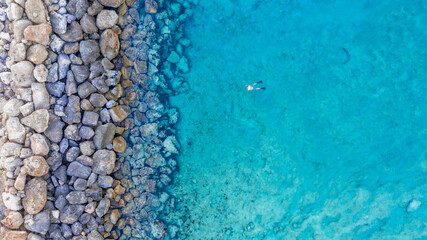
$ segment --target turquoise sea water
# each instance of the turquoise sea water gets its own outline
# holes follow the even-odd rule
[[[194,11],[193,19],[187,24],[186,34],[193,44],[185,52],[191,63],[191,71],[185,76],[191,87],[190,92],[171,98],[171,104],[180,108],[181,117],[178,128],[181,145],[180,168],[169,191],[177,198],[177,208],[166,219],[177,224],[181,229],[180,239],[422,239],[427,237],[427,47],[427,6],[424,1],[385,0],[381,1],[295,0],[200,0]],[[261,79],[268,90],[247,92],[244,87]]]

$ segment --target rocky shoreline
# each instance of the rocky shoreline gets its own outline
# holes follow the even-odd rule
[[[174,41],[171,32],[177,31],[181,24],[190,14],[190,3],[183,1],[173,3],[151,0],[68,0],[8,0],[1,3],[0,20],[2,52],[0,52],[0,110],[1,116],[0,141],[1,193],[0,208],[2,215],[0,237],[6,239],[162,239],[169,235],[173,238],[179,227],[161,221],[161,215],[173,206],[173,200],[163,188],[172,182],[172,174],[177,167],[176,159],[179,147],[173,126],[178,120],[178,110],[169,107],[167,102],[168,94],[183,91],[185,83],[179,74],[188,71],[188,62],[182,54],[184,44]],[[182,42],[187,42],[182,36],[177,38]],[[178,48],[170,53],[170,46]]]

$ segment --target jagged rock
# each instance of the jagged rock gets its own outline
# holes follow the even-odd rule
[[[65,89],[65,84],[63,82],[57,81],[59,82],[52,83],[50,82],[46,83],[46,88],[48,93],[56,97],[61,97]]]
[[[64,46],[64,53],[67,54],[71,54],[70,56],[70,60],[72,64],[74,60],[76,59],[72,60],[71,59],[72,56],[76,58],[77,58],[74,54],[78,53],[79,49],[79,42],[75,42],[71,43],[65,43]],[[80,62],[79,64],[81,64]]]
[[[99,175],[97,180],[98,184],[100,187],[105,189],[110,188],[113,184],[114,180],[113,178],[109,176]]]
[[[22,7],[15,3],[11,3],[10,8],[10,20],[12,21],[16,20],[21,19],[23,14],[24,10]]]
[[[23,224],[24,220],[21,214],[22,213],[20,213],[16,211],[10,211],[6,218],[5,218],[1,221],[7,228],[14,229],[19,229],[19,227]]]
[[[90,235],[89,233],[88,236],[87,240],[100,240],[104,239],[101,234],[97,231],[91,231]]]
[[[99,202],[98,206],[95,211],[98,217],[103,217],[108,211],[110,207],[110,200],[105,198],[104,198]]]
[[[33,72],[34,68],[33,64],[31,62],[27,61],[21,61],[11,66],[11,76],[14,83],[18,87],[29,87],[34,80]]]
[[[27,230],[45,235],[48,231],[50,226],[50,214],[48,210],[44,211],[34,215],[26,215],[24,225]]]
[[[6,125],[6,129],[8,136],[8,138],[9,140],[14,142],[23,144],[25,139],[26,133],[25,127],[21,124],[18,117],[11,117],[7,120]]]
[[[100,108],[104,106],[107,102],[107,99],[101,94],[95,93],[91,94],[91,95],[89,100],[91,104],[95,107]]]
[[[103,10],[97,15],[96,22],[96,26],[101,30],[112,28],[118,21],[118,16],[115,10]]]
[[[77,21],[73,21],[72,23],[68,25],[67,30],[64,34],[59,34],[59,35],[64,41],[69,42],[75,42],[79,41],[83,39],[83,34],[82,29],[80,25]]]
[[[161,167],[166,165],[166,161],[161,154],[158,153],[149,158],[145,161],[146,164],[153,168]]]
[[[38,235],[33,233],[29,233],[27,239],[25,240],[44,240],[46,239]]]
[[[104,77],[96,77],[96,78],[92,80],[92,83],[99,92],[103,93],[107,93],[109,89],[109,88],[104,79],[102,78]]]
[[[81,153],[87,156],[91,156],[95,151],[96,148],[93,142],[91,141],[80,142],[79,146]]]
[[[84,191],[71,191],[66,197],[67,201],[71,204],[85,204],[87,203],[87,199],[86,195]]]
[[[77,125],[73,124],[70,124],[65,128],[64,133],[65,138],[76,141],[79,141],[81,138],[79,134],[79,131]]]
[[[16,41],[12,41],[10,45],[9,56],[16,62],[18,62],[24,60],[26,57],[26,49],[25,44],[21,43],[17,43]]]
[[[99,117],[99,116],[96,112],[90,111],[85,111],[83,115],[82,123],[88,126],[90,126],[95,127],[97,124]]]
[[[27,167],[27,174],[31,176],[38,177],[40,177],[46,174],[49,170],[49,166],[43,156],[32,156],[24,160],[24,166]]]
[[[83,61],[86,65],[96,61],[96,60],[100,55],[100,49],[97,41],[93,40],[86,40],[80,42],[80,53]]]
[[[49,24],[45,23],[41,23],[43,24],[29,26],[25,28],[24,32],[24,36],[25,40],[45,45],[47,46],[49,43],[49,37],[52,31],[52,27]]]
[[[45,132],[44,134],[53,142],[58,143],[60,142],[63,136],[63,132],[62,129],[64,128],[65,124],[65,123],[60,120],[57,116],[53,115],[51,115],[49,119],[49,122],[48,127]]]
[[[91,139],[94,135],[95,134],[93,129],[91,127],[83,126],[81,128],[80,126],[79,133],[80,137],[84,139]]]
[[[32,83],[31,86],[32,92],[32,96],[35,110],[42,109],[49,109],[50,106],[49,101],[49,94],[45,87],[43,83]]]
[[[67,29],[67,19],[65,15],[62,15],[56,12],[57,11],[52,11],[50,14],[50,20],[52,25],[53,31],[57,34],[65,34]],[[60,49],[56,49],[58,53],[60,50]]]
[[[140,127],[140,131],[142,136],[144,137],[153,136],[157,136],[158,134],[158,127],[157,123],[147,123]]]
[[[35,177],[26,184],[25,190],[26,196],[22,199],[22,203],[25,210],[28,214],[36,214],[40,212],[42,210],[46,203],[47,199],[47,185],[46,181],[39,177]]]
[[[48,81],[50,82],[54,82],[58,81],[58,63],[56,62],[52,64],[51,67],[48,72]]]
[[[88,81],[86,81],[84,82],[78,86],[77,90],[78,92],[78,94],[81,99],[85,99],[86,98],[93,93],[97,92],[96,91],[96,88]]]
[[[110,115],[113,121],[116,122],[120,122],[124,120],[130,113],[130,109],[128,106],[124,105],[120,105],[115,107],[114,107],[110,109],[109,110]]]
[[[111,174],[113,170],[115,165],[116,155],[114,151],[106,150],[98,150],[94,153],[93,157],[94,163],[93,168],[93,172],[97,174],[102,174],[104,175]]]
[[[65,43],[61,38],[54,34],[53,34],[51,38],[51,42],[49,46],[50,46],[51,50],[55,52],[56,53],[60,53],[62,50]],[[63,31],[65,34],[66,28],[66,21],[65,23],[65,28],[62,30],[58,30],[57,28],[57,31]],[[58,29],[61,26],[57,26]]]
[[[23,124],[35,130],[36,132],[41,133],[45,131],[47,129],[49,120],[49,114],[47,110],[45,109],[40,109],[35,111],[26,117],[22,118],[21,120],[22,124]]]
[[[110,60],[114,59],[118,54],[120,47],[120,43],[118,37],[118,36],[114,31],[110,29],[106,29],[101,35],[100,44],[100,49],[103,56]]]
[[[19,108],[19,110],[24,117],[29,115],[30,114],[34,111],[34,104],[32,102],[28,102],[30,103],[27,103],[23,105]]]
[[[59,79],[64,79],[67,75],[68,70],[71,63],[71,61],[68,55],[64,54],[59,54],[58,57],[57,62],[58,60],[58,75]]]
[[[78,221],[79,217],[81,216],[85,209],[84,205],[69,205],[65,206],[63,211],[61,211],[60,216],[60,221],[63,223],[68,224],[72,224]]]
[[[23,207],[21,203],[21,198],[18,196],[11,194],[12,193],[3,192],[2,195],[3,202],[6,208],[10,210],[17,211],[21,210]]]
[[[82,164],[78,162],[71,162],[67,169],[67,175],[69,176],[73,176],[85,179],[87,179],[91,173],[91,171],[92,171],[90,167],[85,166]]]
[[[98,14],[103,8],[103,4],[102,6],[97,0],[94,0],[92,4],[88,9],[87,11],[90,16],[94,16]]]
[[[86,0],[70,0],[68,3],[66,8],[68,12],[69,13],[75,16],[76,19],[78,19],[82,18],[89,6],[88,1]]]
[[[110,144],[113,138],[114,138],[115,130],[116,129],[115,125],[111,123],[108,123],[97,127],[95,131],[94,142],[95,145],[97,149],[101,149],[105,148],[108,144]]]
[[[151,232],[155,239],[161,239],[165,238],[165,237],[167,233],[167,225],[162,222],[158,220],[155,221],[151,223],[150,222]]]
[[[13,156],[17,157],[20,155],[22,147],[22,145],[20,144],[15,143],[11,142],[5,142],[0,149],[0,157],[8,157]]]
[[[63,121],[69,124],[76,123],[80,123],[81,119],[80,104],[80,99],[78,96],[72,95],[69,97],[68,103],[65,109],[65,115],[66,116],[62,117]]]
[[[89,77],[90,73],[88,66],[84,65],[71,65],[71,69],[73,73],[75,79],[78,83],[82,83],[83,82]]]
[[[37,24],[45,23],[46,21],[46,16],[47,16],[45,8],[43,2],[40,0],[27,0],[25,3],[25,11],[28,18],[33,22]]]
[[[35,78],[38,82],[46,82],[48,75],[48,71],[46,67],[42,64],[40,64],[35,67],[33,71],[33,74]]]

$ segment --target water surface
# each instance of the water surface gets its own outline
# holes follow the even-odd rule
[[[241,0],[200,0],[192,20],[187,24],[186,33],[193,46],[186,51],[193,69],[186,77],[191,86],[190,92],[172,98],[172,105],[180,107],[181,117],[178,128],[182,151],[179,161],[180,170],[170,191],[178,200],[177,210],[166,218],[181,225],[184,239],[413,239],[426,237],[427,122],[427,65],[426,42],[427,10],[423,1],[408,2],[396,0],[372,1],[305,0],[289,1]],[[247,92],[244,86],[260,80],[268,90]]]

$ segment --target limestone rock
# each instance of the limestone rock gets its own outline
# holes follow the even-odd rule
[[[39,177],[36,177],[29,181],[26,185],[25,190],[26,196],[22,199],[22,203],[25,210],[28,214],[36,214],[40,212],[44,207],[46,203],[47,199],[47,185],[46,181]]]
[[[62,15],[54,11],[53,10],[50,14],[50,18],[53,30],[56,34],[63,34],[66,32],[67,28],[67,19],[65,15]]]
[[[106,145],[110,144],[114,137],[115,133],[115,129],[116,129],[115,125],[111,123],[108,123],[97,127],[95,133],[94,139],[94,143],[97,149],[102,149],[106,147]]]
[[[103,5],[107,7],[111,7],[116,8],[120,6],[124,1],[125,0],[99,0],[99,2]]]
[[[23,144],[25,139],[26,133],[25,127],[21,124],[18,117],[11,117],[7,120],[6,125],[6,130],[8,134],[8,138],[9,140],[14,142]]]
[[[100,55],[100,49],[97,41],[93,40],[86,40],[80,42],[80,53],[83,61],[86,65],[90,63],[95,62],[96,60]]]
[[[16,62],[18,62],[24,60],[26,57],[26,48],[24,44],[22,43],[17,43],[16,41],[12,41],[10,45],[9,56]]]
[[[115,165],[116,155],[114,151],[106,150],[99,150],[94,153],[93,157],[94,163],[93,168],[93,172],[97,174],[102,174],[104,175],[111,174],[113,170]]]
[[[46,67],[42,64],[40,64],[35,67],[33,71],[33,74],[35,78],[38,82],[46,82],[48,75],[48,71]]]
[[[41,23],[43,24],[29,26],[25,28],[24,32],[24,36],[25,40],[45,45],[47,46],[49,43],[49,37],[52,31],[52,27],[49,24],[45,23]]]
[[[115,10],[103,10],[97,15],[96,22],[96,26],[101,30],[112,28],[118,21],[118,16]]]
[[[26,215],[24,225],[27,230],[45,235],[48,231],[50,226],[50,212],[47,210],[44,211],[34,215]]]
[[[25,11],[28,18],[33,22],[37,24],[45,23],[46,21],[46,11],[43,2],[40,0],[27,0],[25,4]]]
[[[94,17],[89,15],[90,14],[86,14],[81,18],[80,23],[81,26],[83,31],[88,34],[92,34],[97,32],[98,30],[96,26],[95,19]]]
[[[35,110],[42,109],[49,109],[50,106],[49,101],[49,95],[44,84],[42,83],[32,83],[31,85],[33,101]]]
[[[11,3],[10,8],[10,17],[11,21],[17,20],[21,19],[23,14],[24,10],[22,7],[15,3]]]
[[[64,34],[59,34],[59,35],[64,41],[69,42],[74,42],[79,41],[83,39],[83,34],[82,29],[80,25],[77,21],[73,21],[72,23],[68,25],[67,30]]]
[[[46,156],[48,154],[49,150],[49,145],[45,137],[41,134],[33,134],[30,138],[31,145],[31,149],[34,155]]]
[[[4,239],[2,240],[27,240],[27,234],[29,234],[25,231],[9,231],[4,235]]]
[[[119,41],[118,36],[113,30],[109,29],[107,29],[101,34],[100,45],[100,49],[103,56],[110,60],[114,59],[118,54],[120,46],[120,42]]]
[[[31,176],[38,177],[40,177],[46,174],[49,170],[49,166],[43,156],[32,156],[24,160],[24,166],[27,167],[27,174]]]
[[[30,46],[27,51],[27,59],[35,64],[39,64],[43,63],[46,59],[48,55],[48,53],[45,46],[44,46],[40,44],[36,44],[31,46]]]
[[[19,109],[23,104],[23,103],[21,100],[14,98],[6,102],[6,103],[3,107],[3,112],[10,117],[14,117],[18,116],[20,112]]]
[[[34,80],[33,72],[34,68],[33,64],[31,62],[27,61],[21,61],[11,66],[11,69],[12,79],[16,85],[16,86],[21,87],[29,87]]]
[[[7,209],[15,211],[18,211],[22,209],[23,207],[21,203],[21,198],[18,196],[11,194],[12,193],[3,192],[2,195],[3,202]]]
[[[24,20],[19,20],[15,21],[13,25],[14,39],[17,43],[21,42],[24,36],[24,31],[28,26],[32,25],[32,22],[26,19]]]
[[[20,144],[15,143],[11,142],[5,142],[0,149],[0,157],[8,157],[12,156],[19,157],[20,153],[21,153],[22,145]]]
[[[116,122],[120,122],[124,120],[130,113],[130,109],[128,106],[124,105],[120,105],[115,107],[114,107],[110,109],[109,110],[110,115],[113,121]]]
[[[22,124],[23,124],[35,130],[36,132],[41,133],[45,131],[47,129],[49,120],[49,114],[47,110],[45,109],[40,109],[35,111],[26,117],[22,118],[21,120]]]
[[[6,218],[5,218],[1,221],[7,228],[14,229],[19,229],[19,227],[23,224],[24,220],[21,214],[22,213],[20,213],[16,211],[10,211]]]

